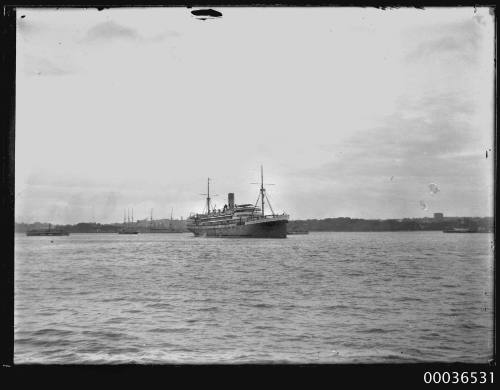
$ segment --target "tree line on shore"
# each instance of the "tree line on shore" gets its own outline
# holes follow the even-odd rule
[[[288,231],[338,231],[351,232],[374,231],[440,231],[452,227],[459,227],[476,228],[482,231],[493,231],[493,218],[489,217],[475,218],[448,218],[444,219],[422,218],[388,219],[381,220],[377,219],[354,219],[346,217],[338,218],[315,219],[299,220],[291,220],[288,224]],[[57,225],[52,225],[52,228],[65,230],[70,233],[116,233],[122,228],[122,224],[78,223],[77,224]],[[33,223],[15,223],[15,232],[23,233],[32,229],[47,229],[50,223],[44,223],[37,222]],[[150,230],[146,227],[139,227],[138,230],[145,232]],[[178,228],[187,232],[184,224]]]
[[[441,231],[448,228],[460,227],[475,228],[482,231],[492,231],[493,227],[493,218],[489,217],[481,218],[449,218],[440,220],[429,218],[384,219],[385,220],[374,219],[370,220],[366,219],[336,218],[297,220],[290,221],[288,227],[288,231],[335,231],[352,232],[375,231]]]
[[[70,233],[116,233],[123,228],[123,224],[111,224],[89,223],[78,223],[76,224],[70,224],[62,225],[50,224],[51,229],[57,229],[66,231]],[[34,222],[36,223],[15,223],[15,232],[24,233],[29,230],[48,229],[49,223]],[[149,227],[141,226],[134,226],[134,229],[140,232],[146,232],[150,231]],[[175,230],[188,231],[183,226],[172,229]]]

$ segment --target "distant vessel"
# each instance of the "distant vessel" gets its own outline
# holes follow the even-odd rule
[[[125,220],[125,210],[124,213],[124,225],[118,232],[118,234],[137,234],[139,233],[137,229],[136,229],[132,226],[130,226],[130,219],[128,213],[129,210],[127,210],[127,220]],[[133,221],[133,208],[132,210],[132,223]]]
[[[50,223],[48,229],[38,229],[28,230],[26,233],[27,236],[68,236],[69,232],[59,229],[53,229],[52,230],[51,225]]]
[[[450,227],[452,228],[447,228],[442,231],[445,233],[477,233],[480,231],[476,228],[462,227]]]
[[[121,229],[118,231],[118,234],[137,234],[139,233],[138,230],[136,230],[130,227],[126,227]]]
[[[172,208],[168,227],[167,227],[162,224],[158,226],[153,223],[153,210],[151,210],[150,224],[148,232],[152,233],[182,233],[182,230],[176,229],[172,226],[173,216],[173,210]]]
[[[305,230],[291,230],[293,231],[288,231],[287,234],[290,235],[305,235],[309,234],[309,231]]]
[[[181,232],[181,231],[173,229],[174,228],[168,227],[151,227],[149,230],[149,232],[154,233],[176,233]]]
[[[287,225],[289,216],[285,214],[275,214],[270,204],[264,187],[263,176],[263,169],[261,165],[261,174],[260,193],[255,205],[249,204],[235,204],[234,193],[228,193],[228,204],[221,210],[211,209],[210,186],[210,179],[208,179],[206,205],[207,209],[206,213],[191,215],[187,220],[187,229],[192,232],[196,236],[219,237],[244,237],[267,238],[286,238],[287,234]],[[267,216],[264,209],[266,199],[272,214]],[[260,198],[261,202],[261,208],[257,207]]]

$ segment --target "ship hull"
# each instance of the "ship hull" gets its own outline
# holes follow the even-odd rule
[[[268,221],[256,223],[248,223],[240,225],[220,226],[211,227],[207,226],[192,226],[187,228],[196,236],[217,237],[230,237],[253,238],[287,238],[287,220],[279,220],[277,221]]]
[[[479,233],[479,231],[474,229],[462,229],[456,228],[458,229],[446,229],[442,231],[445,233]]]
[[[66,232],[27,232],[26,235],[29,236],[67,236],[70,234]]]

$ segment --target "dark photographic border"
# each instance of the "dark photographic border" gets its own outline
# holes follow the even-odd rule
[[[160,380],[159,385],[173,385],[171,374],[185,385],[200,380],[202,384],[210,382],[231,384],[236,387],[242,384],[272,384],[259,374],[271,374],[276,384],[292,384],[311,386],[322,383],[328,386],[346,384],[388,385],[426,384],[424,378],[425,372],[457,372],[461,375],[466,372],[496,372],[496,263],[494,263],[494,294],[493,299],[495,316],[493,333],[494,359],[487,364],[443,363],[385,364],[284,364],[186,365],[35,365],[28,364],[15,365],[13,361],[14,347],[14,228],[15,117],[16,37],[16,7],[67,8],[95,8],[175,6],[191,8],[208,7],[212,8],[232,6],[326,6],[330,7],[355,6],[385,8],[414,7],[421,8],[430,7],[481,6],[475,3],[450,4],[443,1],[411,2],[401,2],[393,3],[381,1],[371,3],[342,1],[313,3],[309,2],[278,2],[267,4],[256,2],[209,3],[204,1],[190,3],[150,1],[140,4],[123,1],[108,3],[96,1],[74,2],[53,2],[44,4],[40,1],[14,1],[2,7],[1,22],[1,51],[2,67],[0,91],[3,95],[0,119],[2,123],[1,142],[1,222],[3,226],[1,272],[1,307],[2,345],[0,349],[3,372],[17,380],[33,380],[45,376],[51,381],[63,378],[68,385],[97,375],[106,377],[113,382],[122,380],[127,381],[137,374]],[[225,373],[227,368],[238,376],[236,381],[231,380]],[[497,195],[496,176],[496,157],[495,153],[494,178],[495,200]],[[188,375],[190,370],[203,370],[203,376]],[[495,109],[494,147],[497,148],[496,123],[496,113]],[[496,7],[493,3],[481,5],[490,6],[496,17]],[[495,45],[495,97],[496,101],[496,49]],[[495,17],[495,44],[496,40],[496,21]],[[496,222],[496,207],[493,216]]]

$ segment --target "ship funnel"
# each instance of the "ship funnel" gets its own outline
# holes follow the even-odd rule
[[[234,207],[234,193],[228,193],[228,203],[229,209],[233,209]]]

